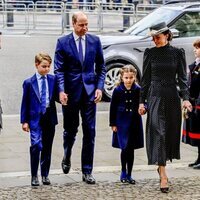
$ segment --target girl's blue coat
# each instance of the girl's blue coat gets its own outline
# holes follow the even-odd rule
[[[117,148],[124,149],[125,149],[128,143],[129,138],[130,134],[134,134],[133,135],[131,143],[133,144],[133,148],[136,149],[144,147],[143,132],[142,119],[140,115],[138,114],[139,100],[140,86],[136,84],[133,84],[131,89],[129,90],[126,89],[123,83],[120,84],[120,85],[115,88],[111,101],[110,110],[110,126],[117,126],[117,133],[113,133],[112,144],[112,146]]]

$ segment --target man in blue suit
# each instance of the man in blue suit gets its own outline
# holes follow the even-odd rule
[[[68,35],[62,37],[58,39],[55,52],[54,65],[54,72],[57,76],[59,87],[59,96],[61,104],[62,104],[64,120],[64,131],[63,136],[64,156],[62,162],[62,166],[63,172],[67,174],[70,170],[71,164],[70,158],[73,145],[78,131],[79,121],[79,112],[80,112],[82,120],[83,139],[82,150],[82,174],[83,172],[82,180],[89,184],[95,184],[95,180],[92,175],[95,138],[96,108],[96,104],[102,99],[102,91],[104,86],[105,74],[106,73],[105,69],[104,60],[101,43],[98,37],[90,34],[86,34],[88,30],[88,20],[86,15],[82,12],[73,13],[72,20],[74,31]]]
[[[53,141],[55,130],[55,125],[58,123],[55,102],[57,96],[57,84],[55,76],[48,74],[50,70],[50,66],[52,61],[50,56],[45,53],[40,53],[35,56],[35,65],[37,70],[35,74],[31,77],[25,80],[23,84],[23,94],[21,108],[21,119],[22,129],[27,132],[30,132],[30,139],[31,143],[30,150],[31,174],[31,186],[39,186],[38,175],[38,167],[40,162],[41,175],[42,179],[42,183],[45,185],[50,185],[50,181],[48,177],[49,173],[50,166],[51,160],[51,153]]]

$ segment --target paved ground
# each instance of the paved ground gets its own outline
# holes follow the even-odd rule
[[[81,179],[80,162],[80,154],[82,133],[80,128],[73,151],[72,160],[72,169],[68,175],[64,175],[61,170],[60,163],[63,155],[62,142],[62,117],[59,113],[59,124],[57,128],[53,149],[52,164],[50,173],[50,177],[52,184],[51,186],[41,186],[35,189],[31,188],[30,183],[29,160],[29,138],[28,134],[22,132],[20,127],[18,115],[3,115],[4,125],[4,129],[0,137],[0,200],[13,200],[42,199],[40,200],[54,199],[61,200],[59,199],[98,200],[103,199],[107,200],[116,199],[159,199],[177,199],[196,200],[200,199],[200,171],[187,168],[188,163],[196,159],[197,152],[196,148],[190,147],[189,145],[181,144],[181,160],[175,161],[167,165],[167,170],[170,182],[170,194],[161,194],[159,190],[159,184],[158,175],[156,172],[156,166],[148,166],[147,163],[145,148],[136,151],[135,162],[132,175],[136,180],[136,185],[122,184],[119,181],[120,170],[119,153],[120,151],[111,147],[111,132],[108,126],[108,113],[109,103],[102,103],[98,106],[97,121],[97,130],[94,169],[94,175],[97,181],[97,185],[88,185],[83,183]],[[145,116],[144,121],[145,124]]]
[[[87,185],[82,182],[66,182],[73,175],[69,175],[65,180],[65,183],[54,183],[50,186],[41,186],[37,188],[31,188],[30,186],[12,187],[5,187],[2,189],[0,189],[0,199],[11,200],[16,199],[23,200],[32,199],[36,200],[40,199],[42,200],[53,199],[66,200],[70,199],[77,200],[123,200],[131,199],[144,200],[149,200],[153,199],[158,200],[180,200],[184,199],[189,200],[196,200],[200,199],[200,190],[199,177],[179,178],[174,178],[170,179],[170,192],[167,194],[162,194],[159,190],[159,184],[157,179],[143,179],[137,180],[136,185],[124,184],[114,181],[106,181],[105,179],[100,181],[95,185]],[[96,178],[100,178],[100,174],[96,174]],[[113,176],[113,174],[107,174],[107,176]],[[64,177],[62,177],[56,177],[60,179]]]

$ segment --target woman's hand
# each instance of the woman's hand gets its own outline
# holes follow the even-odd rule
[[[192,105],[188,100],[184,100],[182,104],[182,108],[185,109],[187,109],[190,113],[192,110]]]
[[[144,115],[146,113],[146,109],[143,103],[139,104],[138,112],[140,115]]]

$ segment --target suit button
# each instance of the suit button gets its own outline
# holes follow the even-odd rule
[[[126,109],[127,112],[130,110]]]
[[[130,112],[132,112],[132,109],[130,109]]]
[[[131,102],[132,102],[132,100],[128,101]]]
[[[126,103],[128,103],[128,100],[126,100]]]

